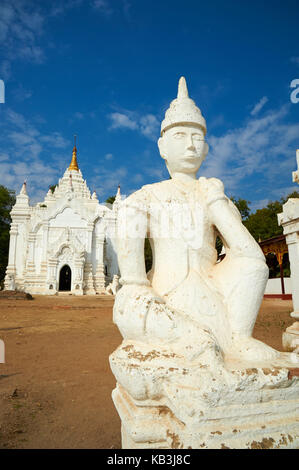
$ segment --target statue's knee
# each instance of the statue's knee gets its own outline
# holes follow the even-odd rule
[[[235,270],[236,276],[239,279],[250,278],[254,277],[256,280],[260,279],[264,279],[268,278],[269,270],[268,266],[263,259],[251,258],[242,257],[237,260],[238,269]]]
[[[244,276],[245,274],[248,279],[253,279],[256,285],[259,281],[264,282],[268,279],[269,273],[269,269],[267,265],[264,260],[251,258],[252,259],[248,259],[246,269],[244,269]]]

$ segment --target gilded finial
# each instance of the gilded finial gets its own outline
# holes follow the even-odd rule
[[[77,161],[77,156],[76,139],[76,134],[74,137],[74,145],[73,149],[72,158],[70,165],[68,169],[74,171],[79,171],[79,169]]]

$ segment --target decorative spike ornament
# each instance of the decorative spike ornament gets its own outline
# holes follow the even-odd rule
[[[169,108],[165,114],[165,118],[162,122],[161,127],[161,136],[168,129],[176,125],[185,124],[191,124],[200,127],[206,135],[206,122],[199,109],[193,100],[189,98],[188,90],[185,78],[181,77],[179,81],[177,98],[172,101]]]
[[[27,190],[26,186],[27,184],[25,180],[20,191],[20,195],[21,194],[27,195]]]
[[[72,158],[71,162],[68,169],[72,171],[79,171],[79,169],[77,161],[77,155],[76,140],[76,136],[74,136],[75,141],[74,144]]]
[[[185,77],[181,77],[179,81],[178,87],[178,91],[177,98],[179,100],[186,98],[189,98],[188,90]]]

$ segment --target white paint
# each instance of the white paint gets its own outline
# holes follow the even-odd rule
[[[254,447],[256,442],[270,439],[273,446],[294,447],[299,445],[299,406],[298,399],[299,383],[296,378],[286,386],[288,379],[288,367],[298,366],[299,358],[296,354],[281,353],[252,338],[252,332],[261,303],[268,278],[268,270],[264,256],[259,246],[243,225],[238,210],[226,196],[222,182],[214,178],[197,178],[197,173],[208,151],[205,139],[206,126],[205,121],[195,103],[189,99],[185,79],[179,81],[178,98],[172,102],[163,122],[158,147],[172,178],[163,182],[145,186],[122,202],[119,207],[117,248],[122,288],[116,293],[113,318],[125,340],[110,357],[110,364],[118,384],[113,393],[113,399],[122,421],[122,447],[135,448],[157,448],[180,447],[189,448]],[[154,260],[151,272],[145,273],[144,256],[144,238],[150,236]],[[227,256],[218,264],[215,243],[217,233],[222,238]],[[173,207],[188,207],[191,217],[181,218]],[[200,220],[201,230],[196,231],[196,220]],[[281,440],[284,433],[292,439]],[[162,227],[166,217],[169,222]]]
[[[281,279],[279,278],[274,278],[272,279],[268,279],[266,286],[265,293],[266,294],[282,294],[281,283]],[[284,277],[284,280],[285,294],[290,294],[292,293],[291,286],[291,279],[288,277]]]
[[[43,294],[54,295],[59,289],[59,279],[60,271],[64,264],[69,264],[72,274],[71,293],[75,295],[103,293],[107,284],[119,273],[114,240],[110,240],[110,233],[115,233],[115,229],[117,210],[117,204],[110,209],[100,204],[95,194],[91,195],[86,183],[82,176],[81,171],[67,169],[61,179],[53,194],[49,190],[43,202],[31,208],[25,182],[16,199],[16,203],[11,212],[12,221],[10,235],[9,261],[5,281],[5,289],[9,289],[13,283],[16,289],[23,290],[32,294]],[[102,268],[103,263],[108,265],[109,276],[105,276]],[[99,239],[99,230],[101,230],[103,237]]]
[[[286,242],[288,247],[291,275],[291,287],[293,306],[293,311],[290,316],[299,320],[299,199],[295,198],[290,198],[283,206],[283,212],[278,215],[278,224],[283,227],[283,232],[286,236]],[[296,350],[298,353],[299,327],[299,323],[296,322],[284,331],[282,340],[284,349],[289,351]],[[293,172],[293,182],[299,183],[298,174],[299,176],[299,150],[297,149],[296,153],[297,167],[297,171]]]

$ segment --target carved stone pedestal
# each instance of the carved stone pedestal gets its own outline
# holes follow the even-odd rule
[[[294,351],[298,352],[299,350],[299,321],[297,321],[287,328],[285,332],[283,333],[282,342],[284,350],[289,351]]]
[[[140,345],[124,342],[110,357],[111,368],[118,381],[117,387],[112,393],[113,400],[122,422],[122,447],[129,449],[147,448],[154,449],[187,448],[231,449],[260,448],[299,448],[299,384],[298,369],[278,368],[267,368],[266,365],[255,367],[238,364],[238,369],[226,368],[216,374],[205,365],[181,368],[171,366],[172,358],[153,349],[148,351]]]
[[[278,215],[278,223],[283,226],[283,232],[286,237],[286,242],[288,246],[289,257],[291,270],[291,276],[292,296],[294,312],[291,313],[291,317],[297,320],[294,324],[287,328],[283,335],[282,341],[284,349],[287,351],[293,351],[299,348],[299,322],[298,324],[299,316],[299,200],[291,197],[283,207],[283,212]],[[298,172],[293,172],[293,181],[298,181],[298,176]],[[297,156],[299,159],[299,152],[297,149]],[[294,180],[294,173],[297,174],[296,178]]]
[[[94,288],[94,283],[92,271],[92,264],[90,263],[85,263],[84,272],[84,282],[85,280],[84,294],[91,295],[95,295],[96,293],[95,289]]]

